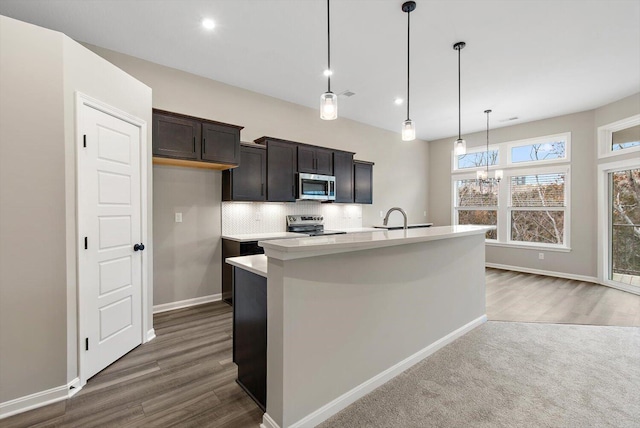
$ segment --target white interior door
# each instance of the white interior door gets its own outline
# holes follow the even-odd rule
[[[82,383],[131,350],[142,342],[142,297],[141,204],[141,131],[139,127],[83,103],[78,103],[78,127],[80,134],[78,152],[78,236],[80,241],[78,250],[80,335],[81,342],[80,357],[80,367]]]

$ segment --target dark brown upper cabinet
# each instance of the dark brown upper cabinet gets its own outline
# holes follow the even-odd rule
[[[223,191],[222,193],[223,201],[266,201],[266,159],[267,153],[265,148],[241,144],[240,147],[240,165],[236,168],[223,171],[222,176]]]
[[[154,110],[153,119],[153,155],[182,159],[196,160],[200,157],[201,126],[200,122],[184,117],[179,117],[172,115],[156,114]]]
[[[297,144],[293,142],[267,137],[262,137],[254,141],[258,144],[266,145],[267,149],[267,201],[274,202],[292,202],[296,200],[296,185],[295,185],[297,162]]]
[[[224,170],[235,167],[239,164],[240,152],[240,131],[242,127],[155,109],[153,109],[153,149],[154,163],[200,167]]]
[[[220,125],[204,122],[202,125],[202,160],[231,164],[239,164],[240,158],[240,130],[228,126]]]
[[[354,201],[353,187],[354,183],[353,176],[354,172],[353,163],[353,158],[354,154],[349,152],[335,151],[333,153],[333,158],[334,174],[336,178],[336,203],[353,203]]]
[[[297,151],[298,161],[297,168],[298,172],[327,175],[333,175],[334,171],[332,151],[330,150],[312,146],[298,145]]]
[[[354,202],[361,204],[372,204],[372,197],[373,163],[364,161],[354,160],[353,166],[354,174]]]

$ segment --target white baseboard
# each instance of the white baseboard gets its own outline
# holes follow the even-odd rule
[[[217,294],[190,299],[179,301],[163,304],[153,306],[153,312],[154,314],[168,311],[178,309],[189,307],[212,302],[219,301],[223,298],[220,292]]]
[[[69,382],[67,386],[68,391],[68,395],[67,399],[72,397],[79,392],[82,388],[80,384],[80,379],[77,377],[70,382]]]
[[[485,263],[486,267],[494,268],[504,270],[516,271],[521,272],[549,276],[575,280],[589,282],[599,284],[598,278],[594,277],[560,272],[535,269],[516,266],[505,265],[501,264],[491,263]]]
[[[2,419],[21,413],[51,404],[62,401],[75,395],[81,388],[79,378],[75,378],[66,385],[63,385],[11,400],[6,402],[0,403],[0,419]]]
[[[145,343],[146,343],[156,338],[155,329],[151,328],[151,329],[147,331],[146,339]]]
[[[633,294],[638,295],[640,295],[640,289],[637,287],[630,285],[614,282],[610,281],[606,281],[601,284],[603,285]]]
[[[486,313],[485,314],[454,331],[419,351],[359,385],[322,407],[298,421],[290,426],[292,428],[301,428],[314,427],[390,380],[458,338],[487,321]],[[261,428],[279,428],[277,424],[265,413]]]
[[[278,424],[265,412],[263,415],[263,420],[261,424],[260,423],[260,428],[280,428]]]

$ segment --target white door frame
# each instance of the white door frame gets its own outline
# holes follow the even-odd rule
[[[636,159],[626,159],[598,165],[598,190],[597,194],[598,214],[598,235],[597,239],[598,253],[598,277],[600,284],[619,289],[635,294],[640,294],[640,290],[636,287],[613,281],[607,277],[610,270],[609,222],[610,216],[610,204],[609,173],[619,170],[640,168],[640,161]]]
[[[79,256],[84,246],[82,234],[79,229],[81,210],[79,202],[78,182],[81,178],[79,168],[79,156],[83,143],[83,139],[81,130],[80,113],[83,106],[90,107],[136,126],[140,129],[140,157],[141,235],[142,242],[146,245],[150,242],[148,238],[148,202],[147,131],[147,122],[141,119],[82,93],[76,91],[75,102],[75,143],[76,206],[76,287],[77,311],[76,315],[77,325],[77,347],[78,375],[80,388],[86,384],[84,353],[82,352],[83,340],[86,336],[84,318],[80,298],[79,263]],[[148,321],[150,297],[148,286],[149,274],[148,251],[141,251],[142,260],[141,269],[142,277],[141,288],[142,344],[152,340],[155,336]]]

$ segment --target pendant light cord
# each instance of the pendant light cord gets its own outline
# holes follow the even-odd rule
[[[407,14],[408,20],[407,44],[407,120],[410,120],[409,112],[410,104],[410,10]]]
[[[459,131],[458,140],[462,139],[461,138],[461,70],[460,63],[461,53],[461,49],[462,48],[458,49],[458,84],[459,106]]]
[[[487,110],[485,112],[487,116],[487,122],[486,139],[487,155],[486,163],[487,180],[489,176],[489,174],[488,176],[489,168],[489,115],[491,111]]]
[[[330,54],[330,0],[327,0],[327,25],[328,47],[328,68],[329,72],[328,77],[328,92],[331,92],[331,75]]]

